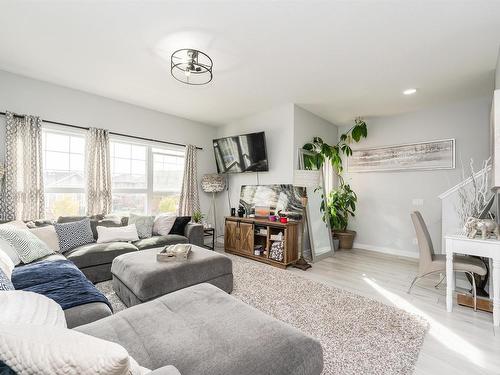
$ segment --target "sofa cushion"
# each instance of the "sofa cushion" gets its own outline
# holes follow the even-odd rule
[[[83,268],[110,263],[119,255],[139,250],[138,248],[132,244],[124,242],[112,242],[99,244],[94,243],[81,246],[69,251],[65,254],[68,259],[75,263],[78,268]]]
[[[59,239],[57,234],[53,225],[47,225],[47,226],[31,228],[29,230],[42,241],[51,249],[55,252],[60,252]]]
[[[1,268],[0,270],[0,292],[13,290],[15,289],[13,284],[11,280],[5,273]]]
[[[0,359],[18,374],[88,375],[93,374],[124,375],[139,375],[144,373],[143,371],[123,347],[117,344],[86,335],[71,329],[51,326],[44,326],[25,324],[6,324],[0,323]]]
[[[186,237],[179,235],[168,235],[166,236],[155,236],[148,238],[139,240],[133,243],[140,250],[148,249],[150,248],[161,247],[174,244],[183,243],[188,243],[188,239]]]
[[[18,290],[0,292],[0,305],[2,309],[2,324],[22,324],[45,325],[67,328],[65,315],[60,305],[52,299],[41,294],[28,291]]]
[[[136,215],[131,213],[129,218],[128,225],[135,224],[138,234],[140,239],[149,238],[152,236],[155,217],[154,216],[150,216]]]
[[[112,264],[111,271],[113,275],[113,288],[125,305],[129,306],[147,301],[183,288],[202,283],[210,283],[229,293],[233,290],[232,262],[230,258],[222,254],[192,245],[187,261],[158,262],[157,257],[159,249],[154,248],[124,255],[117,258]]]
[[[64,253],[79,246],[91,243],[95,241],[93,235],[90,224],[90,219],[86,218],[79,221],[64,223],[58,223],[54,224],[55,229],[59,240],[59,244],[61,252]]]
[[[10,280],[12,275],[12,272],[15,266],[12,260],[7,254],[7,253],[2,250],[2,248],[0,248],[0,270],[3,271],[7,278]]]
[[[317,340],[282,322],[250,306],[209,284],[202,284],[180,290],[149,302],[126,309],[111,316],[77,328],[81,332],[120,344],[143,366],[154,369],[170,364],[174,365],[182,375],[213,375],[228,374],[249,375],[262,374],[285,375],[320,375],[323,367],[323,357],[321,345]]]
[[[98,235],[96,227],[98,226],[113,227],[118,227],[122,226],[121,220],[116,220],[116,218],[111,216],[94,215],[89,217],[85,216],[62,216],[58,218],[57,223],[68,223],[82,220],[86,218],[90,218],[90,225],[93,235],[94,239],[98,239]]]
[[[55,253],[46,244],[33,234],[27,228],[23,229],[20,229],[14,226],[8,225],[0,225],[0,237],[14,248],[22,263],[29,263],[46,256]]]
[[[139,239],[137,231],[135,224],[130,225],[126,226],[115,227],[97,226],[97,230],[98,234],[97,243],[121,242],[134,241],[140,240]]]
[[[172,214],[161,214],[157,216],[156,216],[153,227],[153,235],[166,235],[170,234],[170,232],[176,220],[176,216]]]
[[[173,234],[184,235],[185,233],[185,229],[187,225],[191,220],[191,216],[178,216],[176,218],[171,230],[170,230],[169,234]]]

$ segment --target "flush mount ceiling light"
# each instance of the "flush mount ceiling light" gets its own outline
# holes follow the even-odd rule
[[[411,89],[407,89],[403,91],[403,94],[406,95],[412,95],[416,93],[417,91],[417,89],[415,88],[409,88]]]
[[[171,59],[171,75],[177,80],[183,83],[191,85],[203,85],[209,83],[213,77],[212,69],[213,67],[213,63],[210,57],[206,54],[200,51],[193,49],[179,49],[172,54]]]

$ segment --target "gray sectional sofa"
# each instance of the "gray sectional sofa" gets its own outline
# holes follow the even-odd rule
[[[180,243],[189,243],[203,247],[203,227],[201,224],[189,223],[185,226],[183,235],[175,234],[170,234],[166,236],[153,236],[149,238],[141,239],[132,243],[125,242],[93,243],[80,246],[63,254],[76,265],[85,275],[88,279],[94,283],[110,280],[112,279],[111,266],[113,259],[120,255],[135,251],[165,246]],[[124,226],[128,224],[127,217],[123,218],[119,221],[106,219],[101,215],[91,216],[91,227],[95,239],[97,239],[97,233],[95,228],[98,226],[105,226],[109,227]],[[66,223],[81,220],[85,217],[77,216],[75,217],[61,217],[56,221],[59,223]]]
[[[34,263],[50,260],[57,260],[68,259],[74,263],[93,284],[112,279],[111,266],[114,259],[118,256],[127,253],[179,243],[191,243],[197,245],[203,245],[203,226],[199,224],[189,223],[184,227],[184,236],[176,234],[170,234],[166,236],[155,236],[130,243],[126,242],[92,243],[77,247],[63,254],[56,254],[39,260]],[[95,302],[81,305],[64,310],[68,327],[74,327],[91,322],[112,315],[110,308],[102,302]],[[123,218],[118,222],[111,220],[107,220],[102,216],[93,216],[90,221],[95,240],[98,234],[95,229],[98,225],[107,226],[120,226],[127,225],[127,218]],[[59,217],[58,222],[63,223],[81,220],[85,217]],[[36,226],[52,225],[51,220],[35,221]]]
[[[318,341],[252,307],[249,306],[210,284],[199,284],[169,294],[151,301],[131,307],[112,316],[75,328],[76,330],[86,334],[120,344],[142,366],[155,370],[152,374],[213,375],[320,375],[323,368],[323,354],[321,345]],[[173,365],[178,371],[167,365]]]

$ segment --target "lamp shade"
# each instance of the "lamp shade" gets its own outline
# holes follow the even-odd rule
[[[294,170],[294,176],[293,185],[298,187],[315,188],[319,186],[320,182],[320,170]]]
[[[225,189],[226,181],[226,180],[224,175],[214,174],[207,174],[202,177],[201,184],[201,186],[203,191],[209,193],[216,193],[221,192]]]

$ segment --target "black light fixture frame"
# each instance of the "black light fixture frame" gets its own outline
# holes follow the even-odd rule
[[[192,85],[203,85],[207,84],[211,82],[213,78],[213,62],[211,58],[205,53],[201,51],[195,49],[189,48],[182,48],[184,49],[179,49],[173,52],[171,56],[171,74],[176,80],[185,84]],[[193,83],[188,80],[182,80],[175,76],[174,70],[178,70],[184,74],[186,69],[181,68],[189,63],[183,61],[179,63],[174,63],[174,56],[181,51],[186,51],[186,55],[189,51],[197,53],[197,56],[190,62],[194,67],[202,69],[200,71],[190,70],[190,74],[199,75],[208,73],[210,77],[208,81],[200,83]],[[198,62],[198,56],[201,55],[206,57],[210,63],[209,65],[203,64]]]

